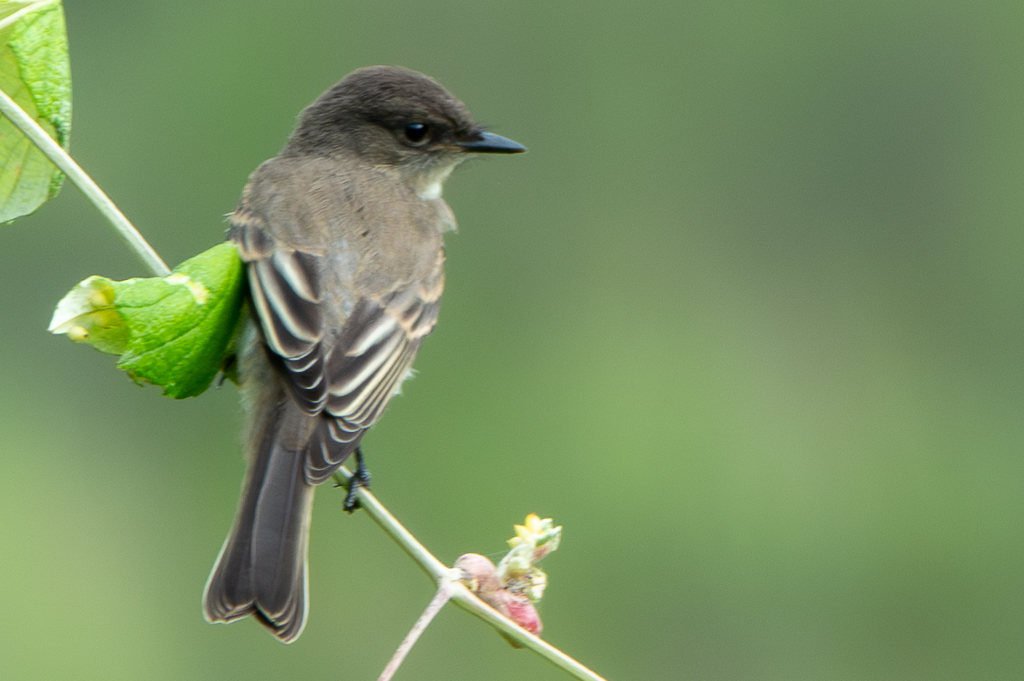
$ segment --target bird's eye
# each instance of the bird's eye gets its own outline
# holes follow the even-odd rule
[[[406,141],[411,144],[417,146],[422,145],[428,142],[430,138],[430,129],[428,125],[421,123],[409,123],[403,129],[403,134]]]

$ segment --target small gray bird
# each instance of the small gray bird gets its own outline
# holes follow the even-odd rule
[[[456,226],[453,214],[441,197],[441,185],[459,163],[477,153],[519,153],[525,147],[480,128],[464,105],[434,80],[403,68],[378,66],[352,72],[303,111],[295,131],[278,156],[265,162],[253,173],[231,218],[229,235],[248,267],[250,316],[237,351],[241,393],[247,416],[245,452],[248,464],[236,518],[204,590],[204,613],[208,622],[230,622],[252,614],[283,642],[292,642],[302,633],[307,617],[307,551],[314,487],[326,481],[354,451],[362,470],[358,446],[366,430],[376,422],[408,373],[422,341],[435,326],[444,279],[442,234]]]

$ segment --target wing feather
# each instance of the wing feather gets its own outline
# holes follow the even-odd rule
[[[332,358],[338,357],[341,361],[328,368],[330,383],[329,392],[332,398],[339,397],[348,398],[360,387],[375,379],[375,376],[385,369],[388,359],[401,351],[401,346],[408,341],[396,329],[374,346],[357,355],[335,353]]]
[[[444,256],[439,252],[435,275],[429,286],[416,283],[400,287],[383,296],[352,301],[351,310],[338,331],[329,332],[330,320],[324,319],[324,298],[321,288],[322,256],[278,243],[257,217],[242,208],[233,215],[231,235],[248,267],[252,300],[269,348],[279,359],[278,364],[298,404],[309,414],[323,416],[306,448],[305,476],[310,485],[326,481],[354,450],[366,430],[375,423],[407,375],[423,338],[432,330],[436,322],[443,279],[440,268]]]
[[[263,295],[273,316],[272,320],[275,327],[275,335],[282,343],[280,355],[293,358],[297,354],[293,349],[318,342],[322,336],[322,324],[320,308],[318,304],[301,296],[275,266],[276,257],[256,261],[250,265],[251,277]]]
[[[319,281],[319,274],[317,266],[317,256],[297,250],[290,251],[278,250],[273,253],[272,259],[275,269],[287,283],[292,291],[306,301],[315,304],[320,302]]]

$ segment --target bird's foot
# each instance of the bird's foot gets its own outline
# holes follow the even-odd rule
[[[362,487],[369,488],[371,477],[368,470],[365,465],[364,459],[360,447],[357,447],[354,452],[357,465],[352,477],[349,479],[348,492],[342,508],[347,512],[351,513],[360,508],[358,496],[358,489]]]

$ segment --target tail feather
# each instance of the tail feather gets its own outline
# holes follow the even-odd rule
[[[290,643],[300,635],[305,625],[308,607],[306,559],[314,489],[305,479],[305,444],[315,418],[301,412],[293,404],[286,402],[273,420],[276,427],[267,428],[249,465],[235,522],[207,583],[203,599],[204,615],[210,623],[228,623],[252,614],[283,642]]]

